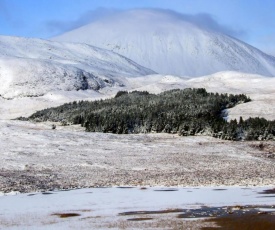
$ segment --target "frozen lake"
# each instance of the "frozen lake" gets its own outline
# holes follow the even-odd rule
[[[182,213],[182,209],[195,209],[203,207],[216,207],[253,205],[258,207],[268,205],[268,211],[275,211],[269,208],[275,205],[274,194],[265,194],[264,191],[273,187],[181,187],[111,187],[108,188],[99,188],[81,189],[65,191],[55,191],[40,193],[34,193],[10,195],[4,194],[0,197],[0,228],[11,229],[106,229],[108,228],[119,229],[123,228],[130,229],[142,227],[145,222],[151,226],[161,220],[174,220],[183,222],[187,220],[179,220],[177,216]],[[142,222],[136,221],[135,223],[128,220],[141,217],[146,219]],[[128,212],[133,212],[130,216]],[[139,212],[135,216],[134,212]]]

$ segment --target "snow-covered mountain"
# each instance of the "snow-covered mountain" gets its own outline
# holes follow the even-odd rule
[[[210,30],[207,26],[203,26],[193,22],[182,15],[171,11],[147,9],[137,9],[135,10],[123,11],[94,21],[89,24],[56,37],[52,40],[59,41],[80,42],[94,45],[98,47],[109,49],[127,57],[144,66],[162,74],[171,74],[183,76],[201,76],[215,73],[221,71],[237,71],[262,75],[267,76],[275,76],[275,58],[266,54],[255,48],[239,40],[221,33]]]
[[[136,57],[140,63],[151,67],[161,73],[169,72],[169,74],[155,74],[155,72],[136,63],[127,58],[109,50],[95,47],[89,44],[61,42],[27,38],[0,36],[0,119],[13,118],[20,116],[28,116],[37,110],[60,105],[67,102],[78,100],[93,100],[114,96],[118,90],[146,90],[153,93],[157,93],[174,88],[199,87],[205,87],[208,91],[226,93],[245,93],[252,97],[253,102],[237,106],[228,112],[230,117],[236,117],[263,116],[269,119],[275,119],[274,115],[275,101],[274,92],[275,76],[275,63],[274,58],[240,41],[223,34],[211,31],[194,24],[169,11],[143,10],[134,10],[116,14],[109,18],[105,18],[66,34],[55,40],[81,41],[103,46],[116,51],[123,52],[129,57]],[[233,71],[216,72],[222,70],[235,70],[239,71]],[[178,75],[186,75],[186,78]],[[191,79],[192,75],[197,77]],[[250,74],[255,73],[259,75]]]
[[[110,51],[83,44],[78,44],[62,43],[38,39],[23,38],[17,37],[0,36],[0,94],[2,98],[9,98],[29,96],[41,96],[48,92],[61,90],[66,91],[92,89],[96,90],[108,86],[123,85],[122,81],[123,77],[135,77],[155,73],[149,70],[120,55]]]

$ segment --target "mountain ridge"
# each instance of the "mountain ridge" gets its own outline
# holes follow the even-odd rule
[[[25,96],[40,96],[45,94],[50,91],[63,90],[67,91],[76,90],[84,90],[88,89],[97,90],[108,86],[123,85],[122,81],[123,77],[135,77],[155,73],[152,71],[143,67],[129,59],[113,52],[84,44],[61,43],[40,39],[16,37],[0,36],[0,78],[1,82],[0,89],[0,95],[4,98],[11,98]]]

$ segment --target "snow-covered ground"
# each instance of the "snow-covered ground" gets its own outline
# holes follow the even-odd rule
[[[187,210],[198,208],[202,206],[214,207],[235,206],[232,210],[237,209],[243,205],[251,205],[256,206],[269,205],[266,209],[261,208],[258,210],[271,211],[275,212],[270,205],[275,205],[272,195],[268,195],[258,194],[271,187],[195,187],[173,188],[153,187],[142,188],[136,187],[134,188],[103,188],[83,189],[67,191],[55,191],[44,193],[19,194],[12,196],[0,196],[0,228],[17,230],[28,229],[118,229],[172,229],[179,221],[184,229],[197,229],[208,224],[198,220],[179,219],[177,216]],[[162,211],[165,213],[148,213],[141,214],[123,215],[123,213],[130,212],[139,212]],[[130,221],[136,218],[149,218],[148,220],[142,221]]]
[[[90,187],[101,186],[121,186],[125,185],[142,186],[197,186],[240,185],[245,186],[252,185],[273,185],[275,176],[274,159],[266,156],[274,156],[275,148],[275,143],[271,141],[264,144],[264,149],[259,147],[260,142],[230,142],[204,136],[190,137],[182,137],[170,134],[156,134],[120,135],[84,132],[83,128],[76,126],[59,126],[53,131],[50,123],[34,123],[18,121],[0,121],[0,144],[1,148],[0,161],[0,191],[8,192],[14,190],[22,192],[60,188]]]

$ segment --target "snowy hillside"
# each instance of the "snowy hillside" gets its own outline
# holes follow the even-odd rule
[[[83,44],[74,44],[54,42],[38,39],[0,36],[0,95],[4,98],[10,98],[26,96],[40,96],[52,91],[66,91],[91,89],[98,90],[107,86],[111,86],[122,85],[122,81],[123,77],[135,77],[154,73],[154,72],[141,66],[122,56],[110,51]]]
[[[144,66],[162,74],[171,74],[183,76],[201,76],[215,73],[221,71],[237,71],[258,74],[266,76],[275,76],[275,58],[266,54],[251,46],[227,35],[212,31],[202,26],[198,26],[186,17],[175,12],[170,11],[147,9],[134,10],[124,11],[95,21],[87,25],[53,38],[56,41],[64,41],[85,43],[112,50],[125,56]]]
[[[228,110],[229,119],[235,119],[239,120],[240,115],[241,116],[246,119],[250,117],[263,117],[270,120],[275,120],[275,78],[263,77],[265,76],[247,74],[236,72],[221,72],[212,75],[194,79],[189,80],[188,83],[190,87],[203,87],[210,91],[214,92],[225,93],[233,93],[231,94],[241,93],[245,94],[251,97],[252,102],[237,105],[237,106]]]

